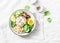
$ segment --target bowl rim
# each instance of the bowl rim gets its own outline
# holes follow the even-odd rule
[[[33,30],[34,32],[34,30],[36,26],[36,20],[32,12],[24,9],[20,9],[16,10],[13,12],[12,13],[9,18],[9,26],[12,32],[17,35],[22,36],[24,36],[30,34]],[[29,33],[17,34],[19,33],[14,32],[10,24],[10,18],[16,11],[20,11],[19,10],[23,11],[29,13],[33,16],[34,20],[34,25],[31,32]]]

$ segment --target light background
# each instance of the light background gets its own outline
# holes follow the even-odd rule
[[[38,21],[39,23],[37,25],[39,24],[40,27],[38,29],[30,35],[26,37],[20,37],[16,35],[9,28],[8,24],[9,22],[8,21],[9,21],[9,18],[12,12],[18,9],[20,9],[23,8],[23,6],[25,6],[27,4],[27,1],[26,0],[0,0],[0,43],[60,43],[60,0],[40,0],[40,5],[43,5],[43,6],[45,9],[48,9],[51,12],[51,15],[48,16],[52,18],[52,22],[50,23],[47,22],[47,19],[48,17],[44,17],[44,21],[42,21],[43,19],[42,18],[41,15],[39,15],[38,13],[34,15],[36,15],[37,19],[39,19],[40,18],[40,21]],[[31,9],[30,10],[32,13],[36,11],[34,10],[34,6],[29,4],[31,6]],[[43,24],[40,24],[44,22],[44,29],[43,29]],[[37,15],[38,14],[38,15]],[[40,29],[39,29],[40,28]],[[44,31],[43,31],[44,30]]]

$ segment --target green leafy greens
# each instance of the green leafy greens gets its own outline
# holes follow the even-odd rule
[[[22,15],[23,12],[19,10],[15,13],[15,16],[16,18]]]
[[[27,10],[31,9],[30,8],[30,6],[29,5],[25,5],[24,9]]]
[[[16,26],[16,22],[11,21],[10,24],[12,28]]]
[[[53,19],[49,18],[47,20],[50,24],[52,20]]]
[[[33,27],[34,26],[30,26],[27,24],[25,24],[24,28],[24,32],[28,33],[31,32],[31,31]]]
[[[45,16],[49,16],[50,14],[50,12],[48,11],[46,11],[44,12]]]

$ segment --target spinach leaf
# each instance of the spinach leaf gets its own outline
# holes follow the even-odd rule
[[[49,11],[45,11],[44,14],[46,16],[50,15],[50,12]]]
[[[52,20],[53,19],[49,18],[47,20],[50,24]]]
[[[24,9],[27,10],[31,9],[30,8],[30,6],[29,5],[25,5]]]
[[[16,22],[11,21],[10,24],[12,28],[16,26]]]
[[[34,27],[32,26],[31,26],[27,24],[24,26],[24,32],[28,33],[31,32],[32,28]]]

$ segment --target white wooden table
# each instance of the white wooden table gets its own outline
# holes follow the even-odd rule
[[[45,9],[48,9],[51,13],[51,15],[46,17],[45,15],[44,17],[44,21],[43,18],[42,19],[41,14],[37,13],[33,16],[36,16],[37,18],[37,22],[38,20],[37,25],[38,29],[37,27],[30,35],[23,37],[18,36],[13,33],[10,29],[8,25],[10,24],[8,24],[9,18],[12,12],[18,9],[21,9],[27,4],[25,0],[0,0],[0,43],[60,43],[60,0],[51,0],[53,1],[49,0],[40,0],[40,5],[43,5]],[[52,19],[52,22],[50,23],[48,23],[46,19],[49,17],[53,18]],[[29,11],[34,12],[34,6],[33,5],[29,5],[31,6],[31,10]],[[44,22],[44,27],[43,25]],[[40,18],[40,19],[39,20],[39,18]],[[43,21],[42,22],[42,20],[43,20]],[[43,30],[43,28],[44,28],[44,29]]]

